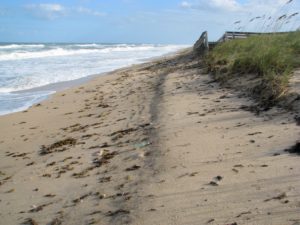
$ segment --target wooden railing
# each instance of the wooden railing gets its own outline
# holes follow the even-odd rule
[[[248,36],[264,35],[268,34],[272,35],[275,34],[283,34],[287,32],[266,33],[252,32],[240,32],[228,31],[216,42],[223,42],[234,39],[242,39],[250,37]]]
[[[250,37],[248,36],[262,35],[271,34],[269,35],[280,34],[288,33],[286,32],[266,33],[248,32],[240,32],[228,31],[216,42],[208,42],[208,35],[206,30],[205,32],[203,32],[198,40],[194,45],[194,52],[200,55],[204,54],[205,53],[210,49],[214,48],[218,43],[220,43],[235,39],[242,39]]]
[[[193,48],[195,53],[202,55],[200,54],[204,54],[207,50],[208,52],[209,47],[207,31],[206,31],[204,32],[203,32],[197,42],[195,43]]]
[[[241,39],[248,38],[250,36],[256,35],[260,35],[261,33],[244,32],[234,32],[228,31],[216,42],[223,42],[234,39]]]

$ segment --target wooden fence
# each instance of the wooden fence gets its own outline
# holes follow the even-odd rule
[[[251,36],[264,35],[284,34],[288,32],[283,32],[267,33],[250,32],[242,32],[226,31],[224,35],[217,41],[218,43],[223,42],[234,39],[243,39],[247,38]]]
[[[217,41],[218,43],[223,42],[234,39],[244,39],[250,37],[248,36],[261,35],[262,33],[246,32],[236,32],[228,31]]]
[[[203,32],[198,40],[195,44],[194,47],[194,52],[201,55],[208,51],[208,50],[213,48],[219,43],[220,43],[235,39],[244,39],[250,37],[250,36],[272,34],[283,34],[288,32],[265,33],[249,32],[242,32],[226,31],[222,37],[216,42],[208,42],[208,35],[206,30],[205,32]]]

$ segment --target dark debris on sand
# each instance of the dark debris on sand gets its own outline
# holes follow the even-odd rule
[[[285,151],[291,153],[291,154],[295,154],[300,155],[300,141],[298,141],[295,145],[287,149],[285,149]]]
[[[55,152],[65,151],[67,149],[64,147],[68,146],[72,146],[76,145],[77,141],[76,139],[72,138],[68,138],[60,141],[58,141],[48,146],[43,145],[41,146],[40,155],[46,155]]]
[[[26,219],[22,224],[23,225],[38,225],[38,224],[34,219],[30,218]]]
[[[106,216],[107,215],[109,217],[111,217],[119,215],[130,214],[130,211],[122,209],[119,209],[115,211],[111,211],[107,212]]]

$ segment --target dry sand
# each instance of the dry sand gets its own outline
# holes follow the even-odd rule
[[[34,106],[26,111],[0,117],[0,224],[60,224],[75,225],[90,224],[189,225],[210,224],[217,225],[238,224],[295,225],[300,223],[300,159],[298,155],[283,151],[296,144],[299,139],[300,130],[294,119],[295,113],[275,108],[258,114],[251,112],[253,102],[235,91],[221,87],[208,76],[202,73],[200,62],[188,53],[179,55],[116,71],[106,76],[98,77],[85,84],[57,93],[48,100]]]

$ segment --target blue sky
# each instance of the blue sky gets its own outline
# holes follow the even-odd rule
[[[288,0],[184,0],[78,0],[1,0],[0,7],[0,42],[91,42],[114,43],[157,43],[192,44],[204,30],[208,30],[210,39],[214,40],[221,36],[225,30],[264,31],[269,24],[269,29],[283,30],[294,29],[300,26],[299,21],[299,15],[294,16],[290,21],[286,18],[287,24],[279,24],[277,28],[271,20],[285,14],[289,16],[300,11],[300,5],[299,0],[293,0],[287,5]],[[254,21],[248,22],[255,17]],[[273,19],[267,20],[270,16]]]

